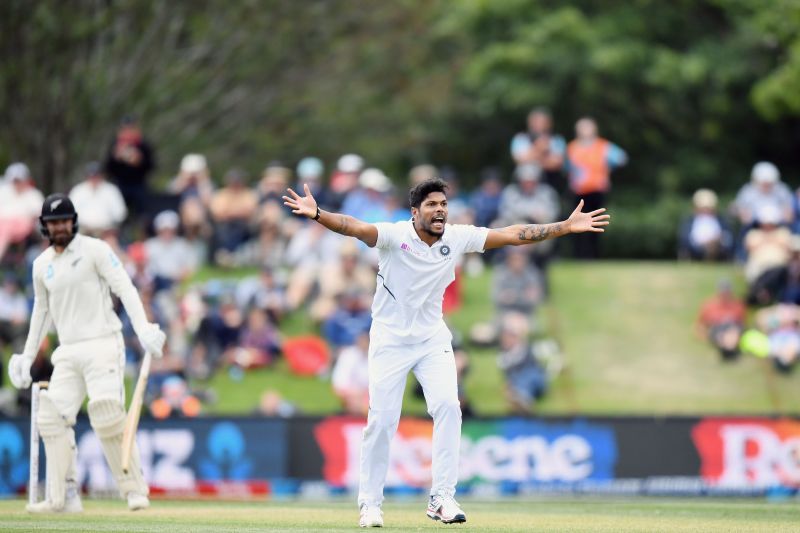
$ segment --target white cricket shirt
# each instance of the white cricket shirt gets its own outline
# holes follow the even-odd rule
[[[464,254],[472,252],[483,252],[489,229],[467,225],[456,225],[446,224],[442,237],[430,247],[419,238],[410,220],[395,223],[375,223],[379,233],[376,246],[379,250],[379,259],[376,291],[372,306],[373,332],[379,339],[393,343],[411,343],[422,342],[431,338],[445,326],[442,311],[444,291],[455,278],[455,270]]]
[[[25,352],[29,356],[35,355],[52,319],[61,344],[68,344],[108,335],[121,330],[121,322],[114,311],[111,296],[111,291],[120,298],[138,335],[147,321],[143,306],[136,290],[123,266],[108,244],[101,240],[77,234],[61,254],[57,254],[51,245],[37,257],[33,265],[34,304]]]

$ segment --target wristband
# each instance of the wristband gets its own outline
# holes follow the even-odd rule
[[[316,214],[313,218],[313,220],[318,221],[321,215],[321,212],[319,206],[317,206]]]

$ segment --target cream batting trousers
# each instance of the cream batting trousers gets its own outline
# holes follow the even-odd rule
[[[54,352],[51,359],[54,369],[47,392],[50,399],[57,407],[63,417],[74,420],[87,394],[90,400],[116,400],[124,407],[125,403],[123,374],[124,366],[124,343],[121,333],[59,346]]]
[[[382,342],[373,325],[369,354],[369,384],[370,406],[367,425],[363,433],[360,462],[360,472],[358,504],[379,505],[383,502],[383,491],[389,463],[390,443],[398,427],[407,374],[412,370],[423,388],[428,410],[434,421],[432,451],[432,483],[431,494],[454,494],[457,480],[461,429],[461,416],[457,385],[457,375],[449,330],[445,326],[433,338],[420,343],[393,345]]]

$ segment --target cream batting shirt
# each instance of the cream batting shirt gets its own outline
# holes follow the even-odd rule
[[[37,257],[33,265],[34,302],[30,328],[24,351],[26,356],[35,356],[52,320],[54,324],[61,344],[68,344],[108,335],[121,330],[121,322],[114,311],[111,296],[111,291],[120,298],[138,335],[147,323],[145,312],[139,296],[123,266],[109,245],[101,240],[77,234],[61,254],[57,254],[51,245]]]
[[[445,325],[442,312],[442,302],[445,289],[455,278],[455,270],[464,254],[472,252],[483,252],[489,229],[467,225],[456,225],[446,224],[442,237],[430,247],[419,238],[410,220],[394,223],[375,223],[379,233],[376,246],[379,250],[379,259],[376,291],[372,306],[373,324],[373,338],[394,343],[413,343],[425,341],[436,335]]]

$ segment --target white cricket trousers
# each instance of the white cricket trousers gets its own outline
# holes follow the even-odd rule
[[[359,504],[380,505],[383,500],[383,492],[389,464],[390,443],[398,427],[407,374],[412,370],[423,388],[428,410],[434,421],[432,451],[432,485],[430,494],[445,494],[454,495],[457,481],[461,430],[461,412],[458,396],[456,368],[449,330],[444,326],[435,337],[421,343],[397,345],[383,344],[373,328],[369,352],[369,387],[370,405],[367,425],[363,433],[360,462]]]
[[[90,400],[116,400],[124,407],[125,403],[124,390],[124,341],[120,333],[60,346],[55,350],[51,358],[54,368],[47,392],[50,399],[66,419],[74,421],[87,394]]]

